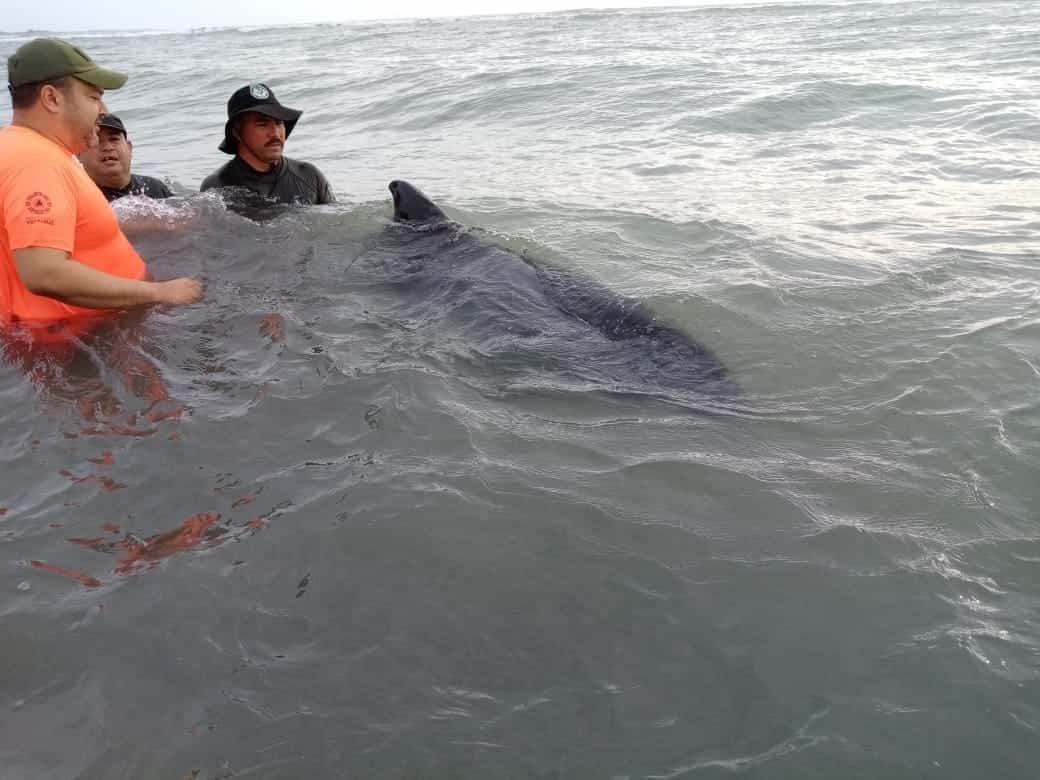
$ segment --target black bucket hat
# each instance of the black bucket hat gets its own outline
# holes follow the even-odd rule
[[[262,114],[284,122],[286,139],[290,135],[302,112],[282,105],[268,86],[261,83],[253,83],[238,89],[230,98],[227,105],[228,119],[225,126],[225,136],[218,148],[223,152],[234,155],[237,151],[238,142],[232,134],[232,125],[235,118],[244,113],[253,112]]]

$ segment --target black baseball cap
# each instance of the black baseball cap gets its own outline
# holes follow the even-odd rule
[[[128,137],[128,135],[123,122],[117,115],[111,113],[100,115],[97,123],[98,126],[113,129],[123,133],[124,137]]]
[[[36,38],[22,45],[7,59],[9,86],[13,88],[32,83],[72,76],[104,90],[113,90],[122,87],[128,78],[125,74],[100,67],[81,49],[66,41],[55,38]]]
[[[227,104],[228,119],[225,126],[225,136],[218,149],[228,154],[236,154],[238,143],[231,131],[233,122],[236,117],[247,112],[259,113],[284,122],[286,139],[290,135],[302,112],[282,105],[268,86],[262,83],[252,83],[239,89],[232,95]]]

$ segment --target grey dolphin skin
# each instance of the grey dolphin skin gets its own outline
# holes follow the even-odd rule
[[[389,185],[399,237],[411,278],[409,290],[469,318],[463,327],[485,343],[501,344],[503,331],[512,334],[530,354],[533,344],[538,344],[543,364],[562,365],[617,383],[679,388],[731,399],[741,392],[713,351],[676,329],[659,321],[645,306],[570,272],[531,261],[481,238],[449,219],[435,203],[407,181],[394,180]],[[510,356],[520,348],[513,345]]]
[[[447,216],[431,200],[409,182],[400,180],[394,180],[389,183],[388,188],[391,193],[394,209],[394,220],[398,222],[405,222],[426,223],[434,221],[447,221]]]

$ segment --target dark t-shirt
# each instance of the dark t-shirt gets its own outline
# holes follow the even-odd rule
[[[142,195],[150,198],[161,199],[173,196],[173,192],[160,180],[153,177],[131,174],[130,181],[127,186],[121,189],[99,186],[102,192],[110,202],[122,197],[130,195]]]
[[[298,204],[322,204],[337,202],[328,182],[320,171],[312,164],[284,157],[267,172],[257,172],[237,156],[202,182],[201,191],[222,187],[245,187],[261,196],[281,203]]]

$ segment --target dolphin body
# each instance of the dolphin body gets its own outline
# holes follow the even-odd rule
[[[483,239],[448,218],[437,205],[409,182],[396,180],[389,184],[395,210],[388,239],[376,251],[383,278],[399,297],[398,314],[445,339],[464,343],[468,352],[490,359],[495,367],[529,373],[549,369],[615,389],[677,389],[721,399],[738,397],[740,390],[713,352],[678,330],[659,321],[645,306],[577,275],[534,262]]]

